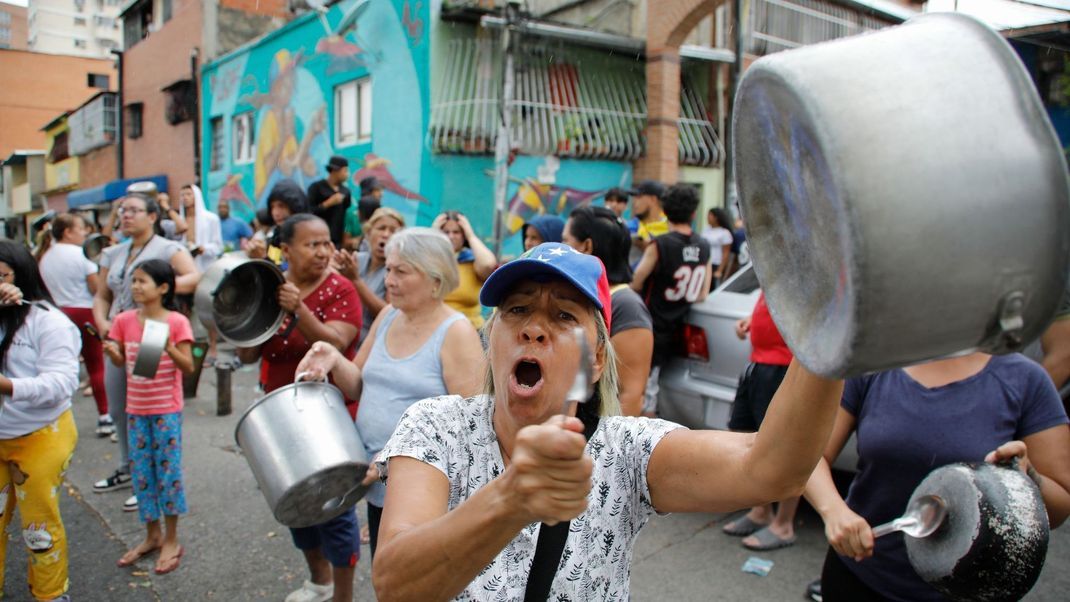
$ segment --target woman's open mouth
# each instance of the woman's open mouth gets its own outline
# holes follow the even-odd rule
[[[530,397],[536,395],[541,389],[543,384],[542,371],[541,365],[534,358],[523,358],[515,364],[510,380],[510,389],[513,394],[522,397]]]

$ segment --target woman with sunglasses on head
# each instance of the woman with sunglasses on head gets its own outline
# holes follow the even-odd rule
[[[483,325],[482,309],[478,298],[480,287],[497,266],[497,260],[494,255],[477,236],[467,218],[458,211],[448,211],[439,215],[432,224],[431,228],[443,231],[450,240],[456,255],[460,284],[444,298],[444,302],[450,307],[464,314],[477,330]]]
[[[17,504],[21,520],[22,534],[30,558],[28,582],[31,596],[37,600],[68,600],[68,547],[57,494],[77,441],[77,431],[71,411],[71,397],[78,385],[80,340],[77,329],[52,302],[32,256],[19,243],[0,240],[0,394],[0,530],[6,531]],[[0,566],[5,558],[7,536],[0,538]],[[3,578],[0,574],[0,591],[3,587]]]
[[[151,259],[159,259],[169,262],[176,274],[176,294],[188,294],[194,292],[200,276],[192,257],[182,244],[160,236],[159,223],[162,216],[159,206],[152,198],[134,193],[119,200],[120,227],[127,240],[104,250],[101,256],[99,278],[105,285],[98,287],[93,303],[93,315],[98,333],[103,337],[110,333],[112,319],[121,312],[136,308],[132,295],[133,267],[138,263]],[[105,363],[105,381],[110,413],[116,427],[116,439],[120,446],[120,464],[112,475],[95,483],[94,492],[101,493],[131,486],[126,427],[126,375],[125,368]],[[131,496],[124,503],[124,511],[137,511],[136,496]]]

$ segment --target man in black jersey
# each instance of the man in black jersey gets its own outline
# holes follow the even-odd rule
[[[631,287],[640,293],[649,309],[653,321],[654,343],[651,373],[644,400],[643,415],[655,415],[660,366],[675,353],[679,340],[679,331],[692,303],[702,301],[707,296],[713,274],[709,244],[692,230],[692,222],[699,203],[697,190],[690,185],[678,184],[669,188],[662,198],[662,207],[669,223],[669,232],[656,238],[646,248],[634,275]]]

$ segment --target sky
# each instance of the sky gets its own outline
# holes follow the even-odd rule
[[[27,0],[0,0],[0,2],[10,4],[26,7],[27,5]]]

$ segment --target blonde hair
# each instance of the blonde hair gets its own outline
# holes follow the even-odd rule
[[[439,230],[422,227],[415,227],[401,230],[392,236],[386,245],[385,254],[396,253],[400,260],[410,264],[438,284],[432,295],[437,300],[442,300],[459,285],[460,279],[454,252],[448,237]],[[380,208],[376,214],[384,209]]]
[[[595,388],[594,402],[598,404],[598,412],[600,416],[616,416],[622,414],[619,399],[619,375],[617,367],[617,358],[614,347],[611,342],[607,326],[601,312],[592,306],[596,322],[598,350],[603,354],[603,370]],[[500,313],[496,308],[484,326],[481,333],[488,344],[485,351],[485,370],[484,393],[494,398],[495,391],[489,345],[490,335],[492,329],[500,319]]]
[[[401,228],[405,228],[405,221],[402,215],[397,211],[391,208],[385,207],[380,207],[374,211],[367,221],[364,227],[370,229],[380,220],[387,217],[395,219],[400,224]]]

